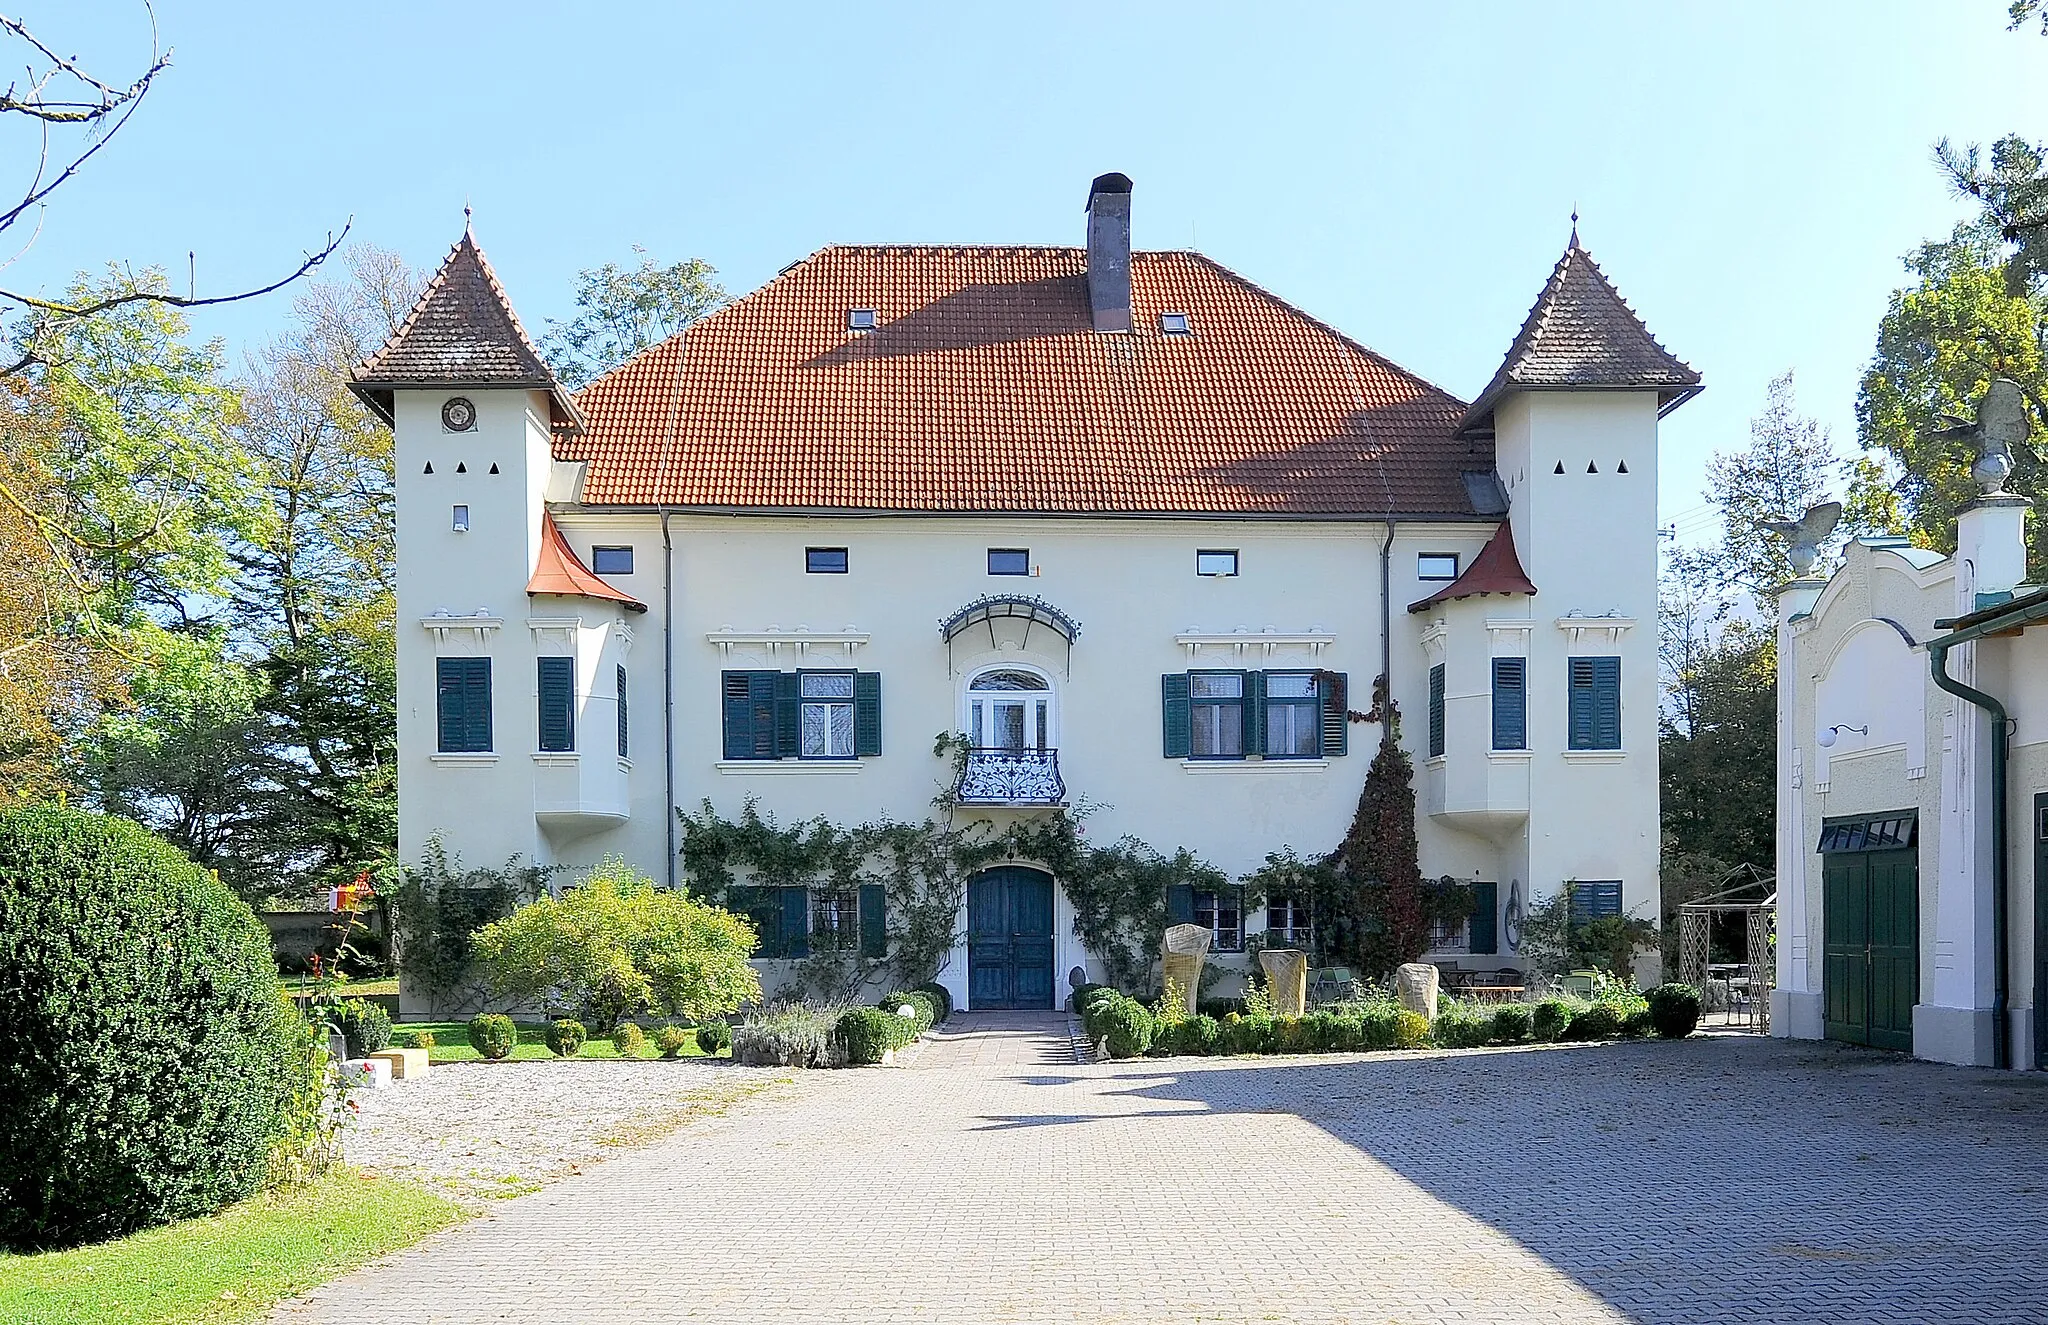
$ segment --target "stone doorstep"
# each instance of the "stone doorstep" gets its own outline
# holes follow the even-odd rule
[[[407,1080],[426,1077],[429,1070],[430,1051],[424,1048],[389,1048],[366,1055],[367,1059],[387,1062],[390,1066],[390,1075],[393,1080]]]

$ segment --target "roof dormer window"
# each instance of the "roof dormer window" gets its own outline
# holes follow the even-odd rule
[[[847,331],[856,332],[872,331],[876,326],[876,311],[871,308],[853,308],[847,312]]]
[[[1161,312],[1160,319],[1160,332],[1165,335],[1191,335],[1190,317],[1186,312]]]

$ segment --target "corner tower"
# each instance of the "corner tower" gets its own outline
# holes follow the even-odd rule
[[[1581,246],[1575,224],[1570,241],[1496,374],[1460,421],[1461,436],[1494,438],[1496,471],[1510,499],[1508,522],[1527,577],[1542,590],[1530,603],[1526,640],[1529,799],[1524,862],[1531,902],[1550,896],[1566,881],[1603,884],[1597,905],[1655,920],[1659,914],[1658,689],[1658,428],[1660,419],[1702,389],[1700,375],[1660,345]]]
[[[466,229],[392,338],[352,373],[351,390],[394,429],[397,560],[396,646],[401,860],[415,863],[428,839],[438,836],[469,865],[496,866],[512,855],[545,862],[536,814],[534,752],[541,750],[534,661],[540,632],[530,627],[529,580],[550,548],[546,504],[553,471],[552,437],[583,428],[577,408],[527,336],[473,235]]]

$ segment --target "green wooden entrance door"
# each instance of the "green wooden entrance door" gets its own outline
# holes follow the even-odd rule
[[[1822,835],[1824,922],[1823,982],[1827,1038],[1908,1052],[1912,1049],[1912,1009],[1918,998],[1918,916],[1917,853],[1912,847],[1912,818],[1895,815],[1827,824]]]
[[[969,1009],[1050,1009],[1053,1005],[1053,880],[1042,871],[1020,867],[1004,867],[985,871],[968,883],[968,912]]]

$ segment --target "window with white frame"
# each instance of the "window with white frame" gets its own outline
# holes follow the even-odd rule
[[[854,675],[849,672],[804,672],[799,676],[800,708],[800,757],[819,759],[853,758],[855,753],[854,732]]]
[[[1196,758],[1241,758],[1243,754],[1243,674],[1235,672],[1193,672],[1188,675],[1192,726],[1189,754]]]
[[[1233,890],[1218,891],[1197,891],[1194,895],[1194,923],[1211,931],[1211,950],[1217,952],[1240,952],[1244,950],[1245,942],[1241,894]]]
[[[1270,758],[1293,758],[1314,757],[1320,753],[1321,711],[1316,678],[1313,673],[1270,672],[1265,674],[1265,755]]]
[[[1284,896],[1268,898],[1266,912],[1269,946],[1307,948],[1311,941],[1309,912],[1306,900]]]
[[[1467,951],[1467,932],[1466,919],[1461,917],[1456,919],[1435,918],[1431,921],[1430,951],[1441,953],[1457,953]]]
[[[974,749],[990,751],[1044,751],[1056,748],[1050,683],[1043,676],[1017,668],[995,668],[980,673],[971,680],[967,692],[969,737]]]

